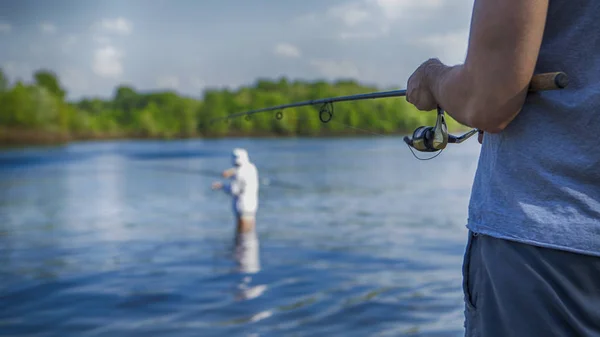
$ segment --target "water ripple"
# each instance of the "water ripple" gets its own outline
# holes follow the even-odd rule
[[[477,144],[454,148],[437,161],[419,162],[397,148],[401,140],[393,137],[383,139],[311,140],[240,140],[156,142],[114,142],[74,144],[56,150],[38,149],[3,154],[0,158],[5,165],[0,171],[0,329],[2,335],[19,336],[303,336],[326,335],[363,336],[462,336],[463,313],[461,267],[465,238],[466,209],[477,156]],[[275,183],[262,186],[257,236],[253,245],[235,247],[233,237],[234,223],[227,195],[210,191],[211,174],[229,166],[229,150],[245,145],[264,178]],[[432,195],[439,195],[434,207],[426,201]]]

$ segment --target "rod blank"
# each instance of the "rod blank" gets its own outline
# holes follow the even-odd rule
[[[257,113],[271,111],[282,110],[288,108],[311,105],[324,104],[347,101],[384,98],[406,96],[406,89],[400,90],[385,91],[351,95],[305,101],[281,105],[252,110],[244,112],[235,113],[227,116],[211,120],[210,123],[220,120],[233,118],[246,115],[251,115]],[[538,73],[532,77],[528,91],[533,92],[561,89],[565,88],[569,82],[567,75],[562,72]]]

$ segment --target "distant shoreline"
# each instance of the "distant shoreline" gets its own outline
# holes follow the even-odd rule
[[[249,124],[240,120],[230,120],[232,111],[252,111],[261,107],[283,105],[292,102],[310,102],[321,97],[340,97],[381,91],[377,88],[362,84],[354,80],[316,81],[288,80],[285,76],[278,79],[257,79],[254,84],[241,87],[235,90],[214,88],[205,90],[200,98],[183,97],[171,90],[152,92],[140,92],[126,84],[119,84],[115,89],[113,97],[105,99],[95,98],[83,98],[78,101],[66,101],[67,91],[62,87],[59,78],[51,71],[44,69],[33,72],[34,83],[16,82],[0,90],[0,148],[12,148],[60,146],[74,142],[144,140],[162,141],[192,139],[253,138],[299,138],[394,137],[410,135],[421,125],[434,125],[437,119],[433,112],[424,113],[405,100],[364,100],[360,102],[336,104],[336,115],[341,116],[339,123],[345,126],[321,125],[322,120],[309,119],[307,115],[319,113],[319,107],[311,103],[298,107],[298,111],[272,118],[268,115],[248,118]],[[446,121],[449,130],[457,130],[463,126],[448,114]],[[227,123],[211,124],[214,120],[222,120]],[[326,109],[330,113],[333,118],[333,109]],[[0,83],[3,76],[0,68]]]
[[[39,146],[56,146],[65,145],[75,142],[145,140],[161,140],[165,141],[178,140],[209,139],[238,138],[269,138],[278,139],[295,138],[355,138],[378,137],[395,137],[409,135],[415,130],[407,131],[401,131],[382,133],[373,130],[375,134],[359,131],[350,130],[348,131],[322,132],[314,134],[279,134],[271,132],[230,132],[218,135],[212,134],[178,135],[170,137],[160,136],[153,136],[133,133],[81,134],[77,134],[73,135],[60,132],[27,130],[19,130],[0,128],[0,149]],[[467,130],[466,128],[456,128],[448,131],[451,132],[459,132]]]

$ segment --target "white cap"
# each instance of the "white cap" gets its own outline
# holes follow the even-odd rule
[[[242,165],[249,162],[249,158],[248,154],[246,150],[242,148],[235,148],[232,152],[232,159],[233,165]]]

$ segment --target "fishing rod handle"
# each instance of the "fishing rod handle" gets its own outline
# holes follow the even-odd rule
[[[569,81],[567,75],[563,72],[551,72],[549,73],[545,73],[537,74],[532,77],[528,91],[531,92],[562,89],[568,86]]]
[[[562,89],[568,86],[569,81],[566,73],[562,72],[551,72],[549,73],[543,73],[534,75],[530,83],[529,92],[534,92],[548,90],[553,90]],[[478,140],[481,145],[482,142],[482,137],[484,133],[482,130],[472,129],[477,130],[478,136]]]

